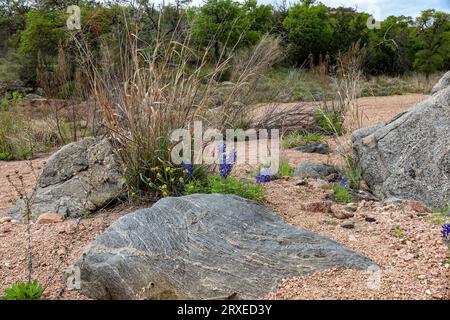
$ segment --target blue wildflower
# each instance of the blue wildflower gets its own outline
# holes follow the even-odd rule
[[[226,151],[226,144],[222,142],[223,143],[220,143],[218,147],[219,155],[219,172],[222,177],[226,178],[231,172],[236,159],[236,150],[232,149],[227,158]]]
[[[183,163],[183,167],[187,170],[187,174],[188,176],[192,176],[193,174],[193,165],[189,163]]]
[[[442,225],[442,229],[441,232],[442,236],[445,241],[450,241],[450,223],[445,223],[447,224]]]
[[[339,179],[339,185],[340,185],[344,187],[348,186],[348,181],[345,176],[341,176]]]
[[[263,172],[260,171],[255,177],[256,182],[257,184],[262,183],[264,183],[269,182],[271,177],[270,172],[270,168],[265,168]]]

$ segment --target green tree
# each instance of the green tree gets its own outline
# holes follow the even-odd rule
[[[5,52],[8,47],[16,48],[18,41],[18,34],[25,28],[26,22],[26,15],[29,9],[26,0],[0,0],[0,57]]]
[[[289,42],[288,49],[293,60],[297,64],[303,64],[311,53],[317,61],[317,59],[321,53],[324,54],[328,52],[330,48],[330,44],[333,34],[333,25],[327,7],[322,4],[315,5],[314,0],[307,0],[290,8],[287,16],[282,23],[287,33]]]
[[[51,64],[53,59],[57,57],[59,44],[66,39],[66,33],[64,29],[65,25],[65,17],[63,12],[59,11],[50,11],[32,10],[28,12],[26,20],[26,27],[20,35],[20,42],[18,50],[23,67],[21,77],[24,81],[33,82],[37,79],[35,71],[38,64],[38,58],[39,56],[45,61]]]
[[[208,0],[205,5],[199,8],[190,8],[189,13],[191,24],[191,30],[194,41],[204,47],[212,47],[214,51],[214,55],[217,60],[220,56],[222,51],[228,48],[245,46],[256,43],[264,32],[269,30],[271,14],[271,6],[257,6],[257,1],[249,1],[243,4],[230,0]]]
[[[444,68],[450,55],[450,14],[433,10],[427,10],[422,12],[421,16],[416,19],[416,24],[417,26],[416,33],[418,44],[418,52],[415,54],[414,67],[418,70],[425,73],[428,79],[430,74]]]
[[[412,18],[404,16],[390,16],[382,22],[380,29],[375,29],[371,30],[370,35],[369,56],[367,68],[371,73],[376,73],[401,74],[411,69],[414,54],[412,45],[414,38],[413,31],[414,31]]]
[[[333,23],[333,35],[330,49],[331,53],[344,52],[348,50],[352,44],[359,42],[363,46],[367,44],[369,40],[369,30],[367,27],[367,22],[369,15],[365,13],[359,13],[353,8],[340,7],[335,9],[331,9],[330,13]]]

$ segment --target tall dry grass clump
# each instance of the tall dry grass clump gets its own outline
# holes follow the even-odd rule
[[[337,90],[337,95],[340,108],[342,113],[344,130],[348,133],[350,133],[357,129],[361,128],[363,124],[363,113],[357,99],[360,95],[362,90],[362,83],[364,79],[363,68],[367,54],[366,49],[358,43],[353,44],[347,52],[338,54],[337,59],[337,64],[336,77],[334,80]]]
[[[358,189],[363,178],[363,172],[358,168],[352,155],[352,148],[350,138],[352,132],[363,127],[364,114],[358,101],[362,91],[362,86],[364,78],[363,69],[366,57],[366,49],[357,42],[351,46],[349,50],[343,53],[339,53],[336,59],[335,74],[333,81],[336,92],[336,99],[330,103],[323,102],[323,106],[316,117],[316,121],[323,130],[334,135],[337,146],[337,151],[341,159],[341,164],[344,174],[348,180],[350,187]]]
[[[228,85],[227,96],[218,107],[214,104],[215,98],[223,89],[223,85],[219,82],[220,76],[231,67],[237,52],[230,52],[214,64],[209,61],[209,48],[198,52],[191,43],[189,34],[181,39],[176,31],[168,35],[157,31],[151,43],[144,42],[139,36],[138,23],[131,24],[124,18],[126,27],[118,31],[117,36],[118,47],[113,47],[104,42],[99,62],[82,37],[76,38],[80,54],[80,62],[85,68],[84,73],[91,86],[92,96],[101,110],[103,123],[111,137],[123,162],[125,176],[132,191],[138,191],[149,187],[141,177],[152,177],[152,168],[171,161],[170,153],[174,144],[169,138],[174,129],[182,128],[191,129],[195,120],[203,121],[203,127],[211,126],[220,130],[235,127],[245,113],[245,104],[237,102],[243,101],[263,70],[271,66],[279,52],[279,40],[266,35],[244,60],[239,60],[239,74]]]

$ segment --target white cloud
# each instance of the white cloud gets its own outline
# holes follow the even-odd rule
[[[321,2],[330,7],[336,7],[343,6],[356,8],[360,11],[375,13],[378,11],[382,19],[383,19],[391,15],[402,15],[415,17],[419,15],[421,11],[428,9],[435,9],[448,12],[450,13],[450,0],[372,0],[318,0]],[[280,0],[260,0],[259,3],[270,3],[275,4],[280,2]],[[291,1],[294,3],[297,1]]]

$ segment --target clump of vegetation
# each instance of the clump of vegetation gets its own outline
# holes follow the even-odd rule
[[[281,177],[288,177],[292,175],[294,170],[294,168],[292,167],[287,159],[282,159],[280,166],[279,173]]]
[[[214,103],[222,88],[217,82],[221,75],[234,65],[230,57],[218,63],[211,69],[208,59],[211,47],[207,47],[204,55],[200,56],[196,55],[195,46],[189,37],[185,38],[181,32],[168,35],[161,29],[155,31],[155,36],[145,48],[141,47],[143,43],[138,41],[139,35],[125,28],[118,28],[117,31],[124,47],[117,55],[126,54],[114,64],[110,64],[110,58],[105,56],[101,63],[90,59],[88,44],[79,43],[79,53],[92,89],[96,93],[92,96],[101,109],[104,122],[113,140],[124,166],[124,172],[129,189],[136,193],[155,193],[159,195],[180,195],[184,170],[174,164],[171,152],[178,141],[171,140],[171,134],[177,129],[190,129],[194,121],[199,121],[222,132],[229,128],[234,128],[244,115],[250,114],[245,109],[251,102],[245,100],[261,73],[273,64],[280,56],[279,39],[264,35],[258,43],[244,55],[247,58],[239,61],[239,77],[229,84],[226,97],[221,101],[220,112],[210,113],[210,107],[218,107]],[[226,164],[220,166],[221,174],[229,174],[229,169]],[[129,24],[125,17],[123,24]],[[105,49],[104,54],[110,53]],[[208,170],[207,175],[213,172]]]
[[[4,295],[1,299],[8,300],[41,300],[44,289],[38,281],[34,280],[26,283],[22,281],[17,282],[13,284],[9,287],[4,290]]]
[[[331,186],[332,191],[333,190],[334,190],[334,194],[333,196],[334,200],[340,203],[349,203],[354,201],[354,197],[353,196],[345,186],[342,186],[338,184]]]
[[[314,118],[315,123],[321,130],[325,135],[342,135],[343,131],[343,124],[342,115],[340,111],[336,110],[318,110]]]
[[[324,143],[325,141],[324,137],[322,134],[315,132],[308,132],[297,131],[287,134],[283,139],[283,147],[288,149],[297,147],[312,143]]]
[[[437,212],[433,210],[434,211],[433,214],[430,215],[425,217],[426,220],[431,223],[440,225],[445,223],[447,221],[441,212]]]
[[[194,166],[190,164],[185,164],[181,166],[176,166],[169,162],[163,162],[162,160],[160,165],[152,167],[148,170],[145,171],[151,174],[148,176],[141,175],[141,181],[147,185],[149,189],[154,190],[157,194],[157,196],[167,197],[168,196],[179,196],[183,194],[187,185],[192,181],[204,181],[207,176],[207,167],[198,165]]]
[[[343,169],[344,175],[346,179],[348,179],[349,187],[356,190],[360,188],[361,181],[363,180],[363,170],[357,166],[354,159],[352,155],[349,154],[344,157],[345,159],[345,165]]]
[[[239,179],[231,177],[225,178],[219,175],[210,175],[205,182],[198,181],[196,180],[185,185],[185,194],[202,193],[211,193],[232,194],[261,203],[265,202],[266,198],[266,192],[262,184],[256,184],[251,181],[243,179]]]
[[[401,228],[400,227],[396,227],[392,229],[392,233],[394,237],[399,238],[401,238],[403,234],[403,232]]]
[[[6,94],[0,102],[0,109],[7,110],[11,107],[18,106],[22,104],[22,95],[17,91],[13,91],[11,95]]]
[[[34,140],[29,128],[29,124],[24,117],[15,110],[10,109],[8,110],[0,111],[0,160],[26,159],[33,155]]]

